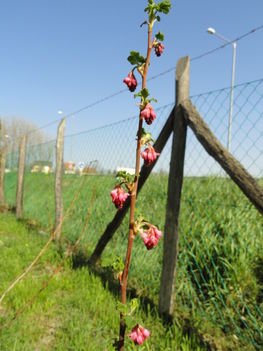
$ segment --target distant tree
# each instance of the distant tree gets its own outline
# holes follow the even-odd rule
[[[7,153],[8,157],[7,162],[7,166],[10,168],[17,168],[19,146],[22,137],[27,133],[27,145],[30,150],[30,155],[28,155],[31,163],[33,159],[34,160],[42,160],[51,161],[53,154],[53,150],[51,150],[51,146],[47,144],[41,146],[41,144],[47,143],[51,138],[49,134],[42,130],[34,123],[23,118],[19,117],[13,117],[9,118],[3,118],[2,121],[3,127],[1,128],[5,131],[7,146]]]

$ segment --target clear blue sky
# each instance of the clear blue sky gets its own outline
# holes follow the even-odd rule
[[[143,10],[146,5],[146,0],[89,1],[85,0],[1,0],[0,5],[0,51],[1,73],[0,96],[0,115],[4,117],[19,116],[35,122],[39,127],[59,117],[56,110],[61,109],[67,114],[119,90],[125,87],[122,81],[131,67],[126,59],[130,50],[140,51],[144,55],[146,48],[146,27],[139,26],[145,19]],[[179,57],[188,54],[192,57],[223,44],[220,40],[206,33],[207,27],[212,26],[220,33],[231,39],[263,24],[263,0],[242,1],[238,0],[203,1],[187,0],[172,1],[172,10],[168,16],[162,16],[162,22],[156,25],[155,30],[165,32],[165,52],[159,60],[154,55],[149,73],[149,77],[174,66]],[[230,46],[191,64],[191,95],[231,85],[232,47]],[[127,92],[77,115],[71,127],[75,131],[93,128],[130,117],[138,113],[132,94]],[[237,43],[236,83],[262,78],[263,46],[263,29]],[[149,83],[150,93],[158,99],[157,107],[172,102],[174,98],[174,73],[172,72]],[[56,131],[54,126],[49,131]]]

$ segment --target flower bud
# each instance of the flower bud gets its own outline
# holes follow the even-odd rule
[[[155,53],[157,57],[160,57],[162,54],[164,49],[164,45],[163,44],[159,42],[155,42],[154,45]]]
[[[151,250],[152,248],[156,246],[159,240],[162,236],[162,232],[161,231],[157,229],[157,227],[151,225],[146,232],[142,233],[141,236],[144,241],[145,247],[146,245],[147,250]]]
[[[152,107],[148,102],[147,104],[141,112],[140,114],[142,118],[144,118],[146,123],[149,125],[152,124],[153,120],[156,118],[156,115]]]
[[[119,185],[115,187],[111,192],[112,201],[117,209],[121,209],[123,206],[123,204],[126,200],[129,195],[129,193],[126,193],[123,188]]]
[[[145,339],[150,337],[150,332],[146,329],[138,324],[133,328],[132,327],[132,332],[127,336],[137,345],[139,345],[143,343]]]
[[[133,73],[132,70],[128,75],[123,81],[128,87],[128,89],[132,92],[134,92],[137,86],[137,82],[136,78]]]
[[[145,165],[149,165],[155,161],[160,154],[161,153],[156,153],[155,148],[154,150],[153,146],[149,145],[148,148],[147,148],[143,151],[141,153],[142,158],[144,159]]]

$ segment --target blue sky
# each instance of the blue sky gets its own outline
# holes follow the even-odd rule
[[[126,59],[130,50],[140,51],[144,55],[146,48],[146,27],[140,29],[140,25],[145,19],[143,10],[147,2],[143,0],[86,1],[80,0],[7,0],[0,2],[0,51],[1,73],[0,98],[0,115],[4,117],[20,116],[34,122],[40,126],[58,118],[57,111],[61,109],[67,114],[119,90],[125,88],[122,81],[131,67]],[[240,1],[172,0],[172,10],[168,16],[162,16],[162,21],[154,27],[156,32],[160,30],[165,34],[165,50],[162,58],[153,57],[149,73],[150,77],[175,66],[178,58],[187,54],[192,57],[223,44],[220,40],[206,33],[207,27],[212,26],[220,33],[232,39],[262,24],[263,0]],[[229,46],[191,64],[190,93],[195,94],[231,85],[232,47]],[[93,128],[124,119],[137,114],[137,107],[132,95],[128,91],[103,103],[76,115],[73,122],[68,124],[68,132],[74,132]],[[263,29],[237,43],[236,84],[262,78],[263,49],[262,45]],[[174,101],[174,73],[172,72],[149,83],[150,94],[158,99],[157,107]],[[51,134],[57,129],[52,125],[48,130]]]

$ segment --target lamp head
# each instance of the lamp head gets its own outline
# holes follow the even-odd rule
[[[207,29],[207,32],[210,34],[215,34],[216,32],[214,28],[210,27]]]

